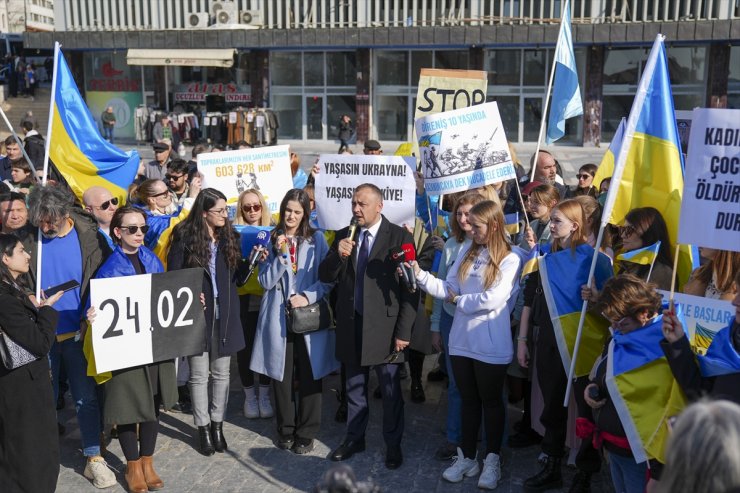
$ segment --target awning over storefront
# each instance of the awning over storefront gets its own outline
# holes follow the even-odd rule
[[[179,49],[166,50],[158,49],[129,49],[127,55],[127,64],[132,65],[163,66],[197,66],[230,67],[233,65],[233,61],[234,49],[203,49],[199,50]]]

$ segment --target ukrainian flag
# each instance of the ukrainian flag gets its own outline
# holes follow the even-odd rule
[[[419,139],[418,143],[419,147],[428,147],[431,145],[438,145],[441,143],[442,131],[436,133],[428,135],[423,136]]]
[[[127,196],[127,188],[135,179],[139,164],[139,156],[136,150],[125,152],[106,141],[101,135],[97,125],[80,94],[71,72],[57,43],[55,50],[55,68],[51,115],[51,129],[48,136],[49,158],[63,176],[80,201],[85,190],[93,186],[101,186],[110,191],[112,195],[122,200]]]
[[[699,363],[701,372],[704,377],[712,377],[729,374],[740,373],[740,355],[735,349],[732,343],[732,327],[735,322],[733,321],[725,328],[715,334],[711,334],[711,340],[704,355],[700,354],[697,356]],[[696,341],[698,350],[698,345],[700,333],[700,327],[697,323]]]
[[[559,351],[565,371],[569,372],[583,304],[581,296],[581,286],[587,284],[594,250],[590,245],[582,244],[573,251],[569,249],[547,254],[539,258],[538,264],[544,293],[552,322]],[[585,376],[589,374],[596,360],[601,354],[609,332],[607,321],[599,315],[587,311],[575,371],[575,377]],[[597,289],[601,290],[606,280],[613,276],[613,270],[610,259],[604,253],[599,253],[594,274],[594,282]]]
[[[539,270],[539,265],[538,261],[540,256],[540,246],[541,245],[537,244],[528,252],[528,256],[523,260],[522,264],[523,266],[521,275],[521,279],[534,272]],[[545,249],[549,252],[550,244],[543,246],[543,252]]]
[[[505,229],[510,235],[514,235],[520,232],[519,213],[517,212],[513,213],[504,215],[505,223]]]
[[[614,171],[615,164],[618,158],[619,151],[621,147],[624,134],[624,130],[626,125],[626,119],[622,118],[618,127],[614,135],[607,151],[603,157],[599,165],[593,180],[593,184],[598,188],[600,187],[602,181],[606,178],[611,177]]]
[[[654,244],[649,246],[618,254],[615,260],[640,264],[641,265],[652,265],[657,257],[661,244],[660,240]]]
[[[658,315],[644,327],[625,334],[616,331],[608,349],[606,385],[624,429],[636,462],[640,463],[653,458],[665,464],[666,441],[669,435],[668,418],[678,415],[686,405],[686,398],[675,380],[659,343],[663,339],[662,328],[662,315]]]
[[[629,210],[641,207],[654,207],[661,213],[667,225],[671,244],[676,246],[683,186],[684,167],[674,110],[667,58],[664,43],[665,36],[659,34],[656,38],[640,82],[625,129],[621,147],[618,153],[609,193],[604,208],[604,216],[612,224],[622,224]],[[693,266],[690,246],[684,245],[681,249],[678,272],[679,286],[687,281]]]

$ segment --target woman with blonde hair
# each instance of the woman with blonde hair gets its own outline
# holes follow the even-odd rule
[[[237,291],[239,295],[241,320],[246,346],[236,354],[240,378],[245,394],[245,400],[243,408],[244,416],[249,419],[262,418],[270,418],[275,414],[270,399],[270,378],[263,374],[259,374],[258,381],[259,391],[255,385],[254,373],[249,367],[252,355],[261,302],[264,291],[259,283],[255,272],[244,286],[240,286]],[[240,194],[238,198],[234,224],[240,226],[255,226],[260,227],[271,226],[273,222],[269,209],[262,193],[255,189],[247,189]]]
[[[737,286],[734,285],[733,280],[740,271],[740,252],[735,252],[704,247],[699,247],[699,252],[702,258],[709,259],[706,263],[693,271],[689,281],[684,287],[684,293],[709,298],[731,301],[737,292]]]
[[[542,443],[542,451],[546,456],[542,471],[524,481],[524,489],[529,492],[542,491],[562,486],[561,460],[564,454],[567,429],[568,408],[563,406],[567,381],[567,376],[560,354],[555,330],[550,314],[539,271],[535,271],[525,280],[524,295],[524,307],[522,311],[519,335],[517,339],[517,356],[519,364],[526,369],[530,363],[530,347],[528,343],[530,333],[534,333],[534,340],[531,346],[534,352],[536,375],[541,390],[544,405],[540,420],[545,429],[545,433]],[[587,221],[583,209],[577,200],[566,200],[554,207],[551,213],[549,226],[552,243],[543,247],[544,253],[553,254],[563,251],[570,252],[573,263],[572,272],[576,273],[580,266],[573,254],[578,249],[589,248],[592,256],[593,249],[589,247],[586,226]],[[581,301],[580,287],[572,293],[573,298]],[[533,325],[536,329],[529,331]]]
[[[483,201],[471,207],[468,220],[472,229],[470,244],[461,248],[456,260],[448,272],[445,280],[437,279],[413,262],[420,287],[435,298],[444,299],[456,307],[450,334],[449,351],[452,368],[462,399],[462,441],[455,461],[442,475],[447,481],[456,482],[477,475],[480,469],[476,456],[476,447],[481,418],[483,418],[486,437],[486,454],[478,484],[479,488],[494,489],[501,478],[500,451],[504,432],[506,407],[502,397],[507,368],[513,357],[510,321],[510,313],[519,288],[520,258],[513,252],[506,235],[503,211],[499,202]]]

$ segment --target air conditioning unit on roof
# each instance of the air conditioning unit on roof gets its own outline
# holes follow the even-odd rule
[[[220,25],[223,24],[231,24],[238,23],[238,16],[239,12],[237,3],[232,1],[218,1],[211,4],[211,13],[215,16],[216,24]]]
[[[241,24],[255,26],[261,26],[264,24],[263,20],[262,11],[258,10],[248,10],[244,11],[239,11],[239,21]]]
[[[210,21],[210,16],[207,12],[190,13],[188,17],[188,22],[187,26],[190,28],[208,28]]]

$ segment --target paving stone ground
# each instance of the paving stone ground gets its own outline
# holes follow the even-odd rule
[[[314,451],[302,457],[275,447],[276,427],[274,418],[249,420],[242,415],[243,395],[233,360],[232,383],[224,431],[229,447],[228,452],[207,457],[198,454],[192,415],[168,413],[162,415],[160,432],[155,455],[155,466],[165,482],[165,492],[308,492],[335,463],[327,459],[330,451],[342,441],[345,426],[334,421],[336,402],[332,389],[339,385],[339,376],[328,376],[324,382],[322,426]],[[382,402],[371,397],[370,421],[366,437],[368,449],[347,461],[359,480],[373,479],[385,492],[424,493],[440,492],[451,493],[477,491],[477,478],[466,478],[462,483],[450,484],[440,477],[447,464],[433,459],[434,451],[445,441],[446,391],[444,383],[424,382],[427,400],[422,404],[411,403],[408,393],[410,381],[406,379],[402,382],[405,402],[405,431],[402,446],[405,461],[399,470],[389,471],[384,467],[385,451],[381,434]],[[67,394],[67,407],[59,413],[60,421],[68,428],[61,440],[62,465],[57,488],[57,492],[92,492],[97,491],[83,475],[84,459],[74,409]],[[539,446],[522,449],[503,448],[503,477],[496,491],[503,493],[522,491],[523,480],[539,471],[537,461]],[[111,493],[126,491],[124,458],[117,440],[112,440],[104,457],[116,472],[118,484],[106,490]],[[595,492],[612,492],[608,474],[603,473],[592,485]],[[575,469],[564,467],[565,485],[569,485]],[[509,423],[516,421],[519,410],[510,406]],[[424,375],[430,370],[435,358],[427,357]],[[370,390],[376,387],[372,371]]]

